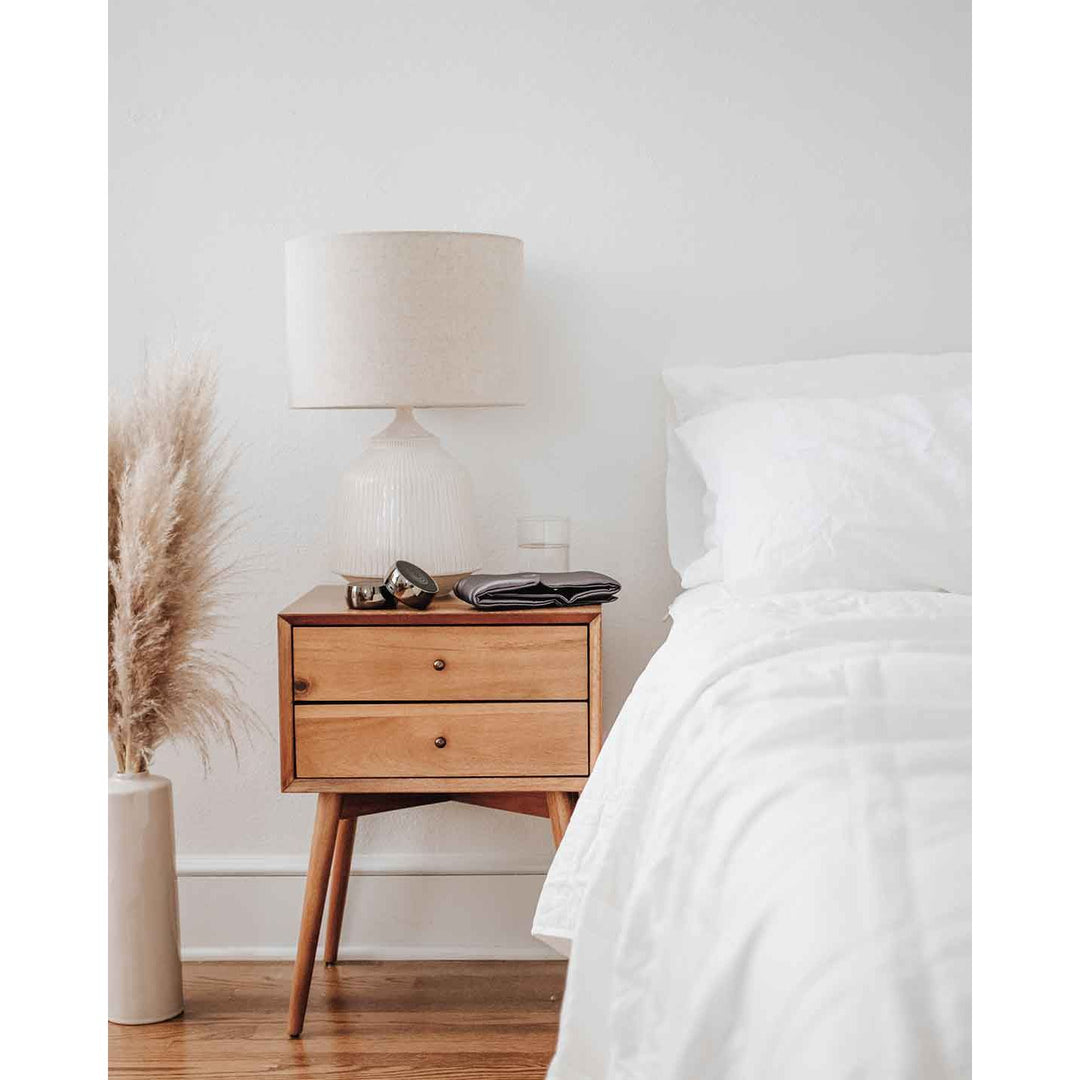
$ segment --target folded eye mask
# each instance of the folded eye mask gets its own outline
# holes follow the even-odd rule
[[[459,580],[454,587],[454,594],[460,599],[479,609],[518,608],[533,608],[582,605],[607,602],[616,599],[621,586],[619,582],[608,576],[592,570],[560,573],[473,574]]]

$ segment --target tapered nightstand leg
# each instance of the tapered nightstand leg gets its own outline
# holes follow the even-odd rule
[[[295,1037],[302,1032],[335,845],[343,796],[333,793],[319,793],[311,845],[302,916],[292,983],[288,1028],[289,1035]]]
[[[558,848],[568,825],[577,797],[576,793],[564,792],[547,792],[548,815],[550,820],[555,847]]]
[[[357,822],[355,816],[338,821],[333,866],[330,882],[324,955],[325,964],[330,965],[337,963],[339,946],[349,880]]]

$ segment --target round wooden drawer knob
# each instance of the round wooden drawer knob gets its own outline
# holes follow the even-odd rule
[[[446,665],[444,659],[438,658],[433,661],[433,668],[437,671],[443,671]]]
[[[434,739],[434,744],[437,748],[442,749],[447,745],[447,741],[445,737],[440,736]]]

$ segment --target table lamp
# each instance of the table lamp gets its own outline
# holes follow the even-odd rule
[[[469,474],[415,418],[412,410],[523,404],[518,336],[518,304],[523,268],[523,243],[517,238],[488,234],[445,232],[360,232],[293,239],[286,244],[287,335],[292,408],[395,409],[394,421],[368,441],[364,452],[343,474],[331,516],[330,551],[332,568],[351,582],[381,582],[395,560],[404,559],[423,567],[435,578],[441,593],[480,564]]]

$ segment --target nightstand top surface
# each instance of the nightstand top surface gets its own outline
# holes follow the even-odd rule
[[[348,607],[343,583],[316,586],[281,611],[280,618],[295,625],[360,625],[501,623],[506,624],[587,623],[601,615],[601,605],[488,610],[479,610],[453,596],[436,598],[425,610],[416,610],[400,604],[394,608],[355,610]]]

